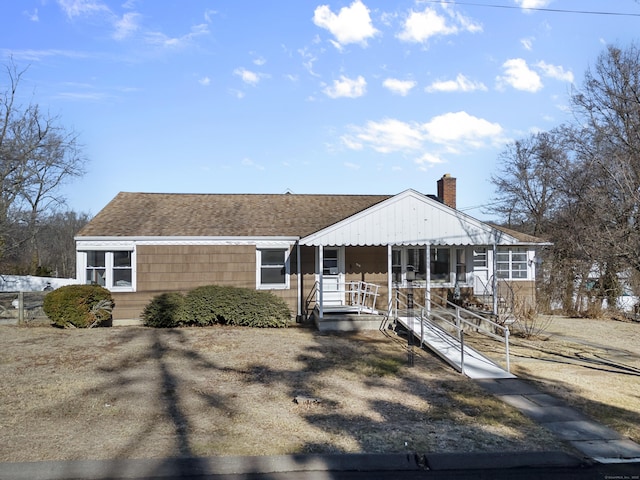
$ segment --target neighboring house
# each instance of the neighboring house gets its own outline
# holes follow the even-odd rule
[[[446,174],[438,182],[438,196],[429,196],[410,189],[396,195],[201,194],[120,193],[79,232],[76,238],[78,280],[84,283],[97,283],[111,290],[115,301],[114,322],[139,319],[144,306],[156,295],[169,291],[187,291],[201,285],[220,284],[271,291],[287,302],[298,319],[307,317],[315,307],[318,317],[331,310],[345,308],[352,303],[358,284],[375,298],[375,310],[384,312],[397,291],[410,287],[417,292],[416,303],[434,294],[496,304],[492,299],[500,278],[531,301],[535,298],[536,251],[542,244],[538,239],[503,230],[473,218],[455,209],[456,179]]]

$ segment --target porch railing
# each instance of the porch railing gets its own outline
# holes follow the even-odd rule
[[[387,315],[387,321],[392,318],[405,317],[410,325],[415,325],[419,321],[420,331],[412,333],[420,338],[420,348],[425,344],[425,329],[435,327],[455,337],[460,343],[460,369],[464,373],[464,331],[472,330],[504,343],[506,362],[506,371],[510,371],[509,337],[510,333],[507,326],[499,324],[487,317],[459,306],[436,294],[431,292],[431,303],[429,309],[412,300],[406,293],[396,290],[390,303]]]
[[[325,309],[328,305],[326,299],[326,295],[339,294],[343,296],[344,301],[339,304],[329,305],[338,308],[343,307],[347,307],[359,314],[363,312],[375,312],[378,293],[380,287],[376,284],[361,281],[339,282],[338,288],[324,289],[323,294]],[[307,314],[320,304],[320,293],[319,282],[315,282],[305,301],[305,310]]]

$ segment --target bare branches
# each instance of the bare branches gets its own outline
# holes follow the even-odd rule
[[[564,125],[551,132],[536,134],[508,146],[500,157],[502,169],[491,179],[497,189],[496,204],[492,211],[503,216],[504,221],[524,227],[536,235],[543,234],[554,243],[549,267],[566,271],[562,274],[550,271],[547,276],[558,282],[554,288],[574,297],[562,301],[576,309],[576,298],[589,294],[609,298],[610,305],[619,291],[618,279],[621,273],[640,272],[640,135],[640,47],[632,45],[626,48],[609,47],[598,57],[592,69],[587,71],[581,88],[572,92],[571,101],[576,125]],[[588,276],[596,276],[598,281],[586,282]]]
[[[27,70],[20,70],[12,61],[5,69],[6,87],[0,82],[0,155],[0,184],[2,188],[0,196],[0,259],[12,245],[20,245],[23,249],[26,239],[8,238],[8,233],[14,230],[9,227],[17,221],[27,221],[29,241],[36,266],[38,262],[36,237],[38,229],[38,218],[45,213],[51,213],[56,206],[62,204],[64,200],[59,194],[59,188],[64,182],[84,174],[85,159],[76,133],[68,130],[60,124],[59,118],[42,112],[38,104],[20,105],[18,93],[21,81]]]

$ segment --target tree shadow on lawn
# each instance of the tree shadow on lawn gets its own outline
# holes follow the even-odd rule
[[[400,339],[389,338],[378,332],[370,335],[309,333],[309,346],[291,357],[290,367],[274,367],[268,356],[240,368],[230,366],[223,361],[227,352],[202,352],[189,340],[190,332],[202,329],[156,329],[126,328],[113,339],[117,347],[131,352],[114,362],[99,362],[95,372],[101,379],[96,386],[77,395],[79,402],[90,395],[105,394],[116,409],[122,407],[122,414],[136,414],[126,404],[153,399],[157,408],[154,414],[145,416],[140,428],[134,421],[135,431],[121,434],[118,457],[125,458],[158,434],[172,439],[171,457],[163,467],[184,475],[207,471],[206,461],[197,459],[201,451],[194,446],[193,415],[207,415],[216,417],[206,434],[219,442],[221,435],[233,435],[233,430],[218,429],[217,423],[245,414],[243,403],[243,388],[261,387],[282,391],[276,400],[287,399],[286,414],[307,424],[314,433],[283,432],[284,435],[298,436],[292,454],[323,453],[424,453],[438,451],[493,451],[524,450],[526,436],[531,434],[532,423],[485,392],[465,377],[459,376],[428,352],[416,350],[414,368],[408,367],[405,347]],[[232,333],[239,338],[235,348],[246,350],[250,356],[253,348],[242,337],[244,329],[236,327]],[[195,393],[200,403],[211,409],[196,412],[185,404],[187,397]],[[293,406],[293,399],[301,395],[317,398],[321,403]],[[237,389],[216,389],[226,381],[239,383]],[[211,328],[211,343],[215,344],[219,330]],[[200,377],[208,379],[208,386],[197,386]],[[549,437],[540,442],[541,449],[550,444]],[[399,395],[392,399],[384,397],[392,390]],[[123,474],[114,466],[113,477]],[[175,458],[194,460],[176,463]],[[234,437],[222,441],[242,441]],[[261,450],[251,454],[261,456]],[[273,350],[282,346],[274,343]]]

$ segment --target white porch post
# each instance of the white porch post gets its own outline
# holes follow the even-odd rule
[[[428,242],[425,249],[426,261],[426,280],[425,305],[427,316],[430,316],[431,310],[431,279],[430,266],[431,268],[430,261],[430,245]]]
[[[391,310],[393,303],[393,283],[392,260],[392,245],[388,243],[387,248],[387,268],[388,274],[387,278],[388,298],[388,306],[387,313]]]
[[[296,244],[296,253],[297,263],[296,267],[297,279],[297,299],[298,297],[297,306],[297,318],[301,320],[302,312],[302,306],[303,302],[302,293],[301,265],[301,260],[300,256],[301,252],[299,241]]]
[[[319,318],[322,319],[323,317],[323,264],[324,266],[323,257],[323,247],[321,244],[318,248],[318,257],[319,279]]]
[[[493,282],[492,280],[493,298],[493,314],[498,316],[498,290],[497,267],[497,245],[494,241],[492,248],[492,276]]]

